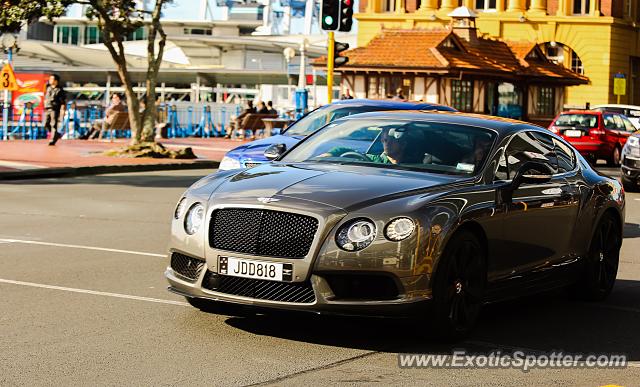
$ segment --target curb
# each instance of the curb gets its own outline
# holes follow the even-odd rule
[[[186,163],[151,164],[113,165],[75,167],[47,168],[5,172],[0,172],[0,181],[51,178],[84,176],[93,175],[117,173],[125,173],[155,171],[185,170],[192,169],[216,169],[219,165],[219,161],[195,161]]]

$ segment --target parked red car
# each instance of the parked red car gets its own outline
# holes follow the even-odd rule
[[[549,126],[549,130],[560,135],[571,144],[582,154],[594,162],[600,159],[605,159],[610,166],[620,166],[621,152],[628,138],[636,129],[627,117],[619,113],[584,110],[573,110],[560,113]]]

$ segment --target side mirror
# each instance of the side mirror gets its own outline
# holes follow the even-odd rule
[[[513,178],[510,184],[499,191],[500,200],[504,203],[511,203],[513,194],[513,192],[519,188],[523,184],[541,184],[550,181],[553,176],[553,172],[549,166],[545,163],[534,161],[528,161],[521,165],[521,166]]]
[[[286,152],[286,145],[284,144],[274,144],[270,146],[264,151],[264,155],[268,160],[272,161],[277,159],[281,156]]]

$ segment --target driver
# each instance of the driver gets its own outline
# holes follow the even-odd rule
[[[362,154],[354,151],[353,149],[345,147],[336,147],[317,157],[338,157],[342,156],[349,157],[348,153],[357,153],[372,162],[377,163],[389,164],[410,163],[421,163],[425,153],[420,152],[420,145],[423,141],[421,130],[409,130],[405,127],[391,128],[383,128],[380,138],[383,145],[383,151],[380,155],[372,154]]]

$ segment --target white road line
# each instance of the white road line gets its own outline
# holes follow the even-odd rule
[[[122,294],[89,290],[49,285],[5,279],[0,279],[0,283],[16,285],[33,287],[54,290],[64,291],[76,293],[87,294],[134,300],[182,306],[189,306],[189,304],[185,302],[160,299],[145,297]]]
[[[101,251],[113,252],[129,254],[150,256],[166,258],[166,254],[160,254],[127,250],[116,249],[88,246],[77,245],[65,244],[46,242],[27,240],[9,239],[0,239],[0,243],[17,243],[39,245],[83,249]]]

